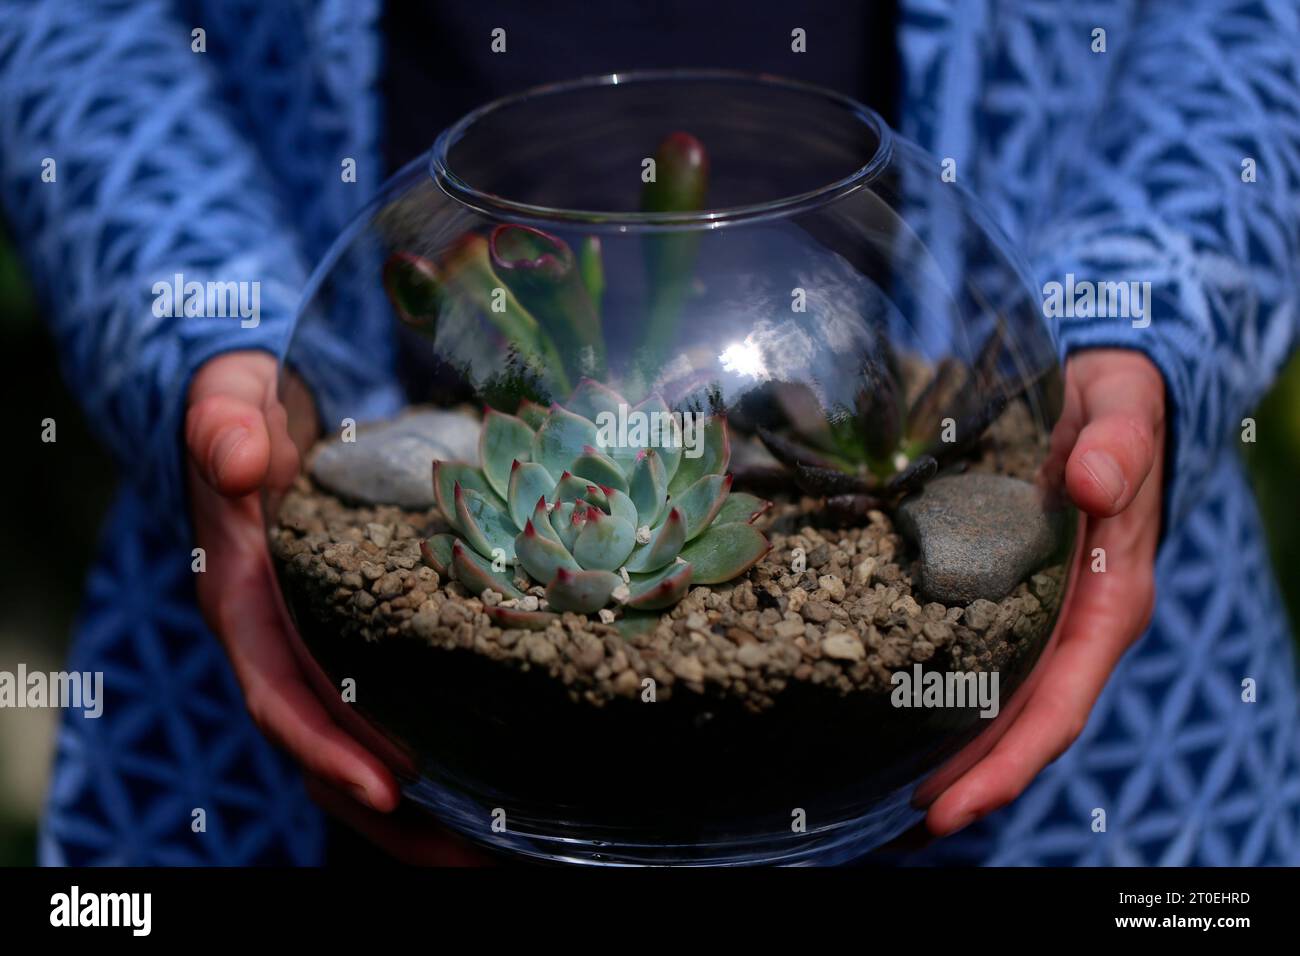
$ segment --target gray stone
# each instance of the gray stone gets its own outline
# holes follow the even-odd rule
[[[921,493],[906,500],[899,509],[899,529],[919,549],[918,585],[927,598],[949,605],[966,604],[981,598],[998,602],[1053,555],[1058,539],[1056,523],[1042,508],[1037,488],[1025,481],[994,474],[970,473],[938,478],[927,484]]]
[[[317,482],[331,492],[349,500],[371,505],[384,504],[415,510],[427,509],[434,504],[432,484],[432,463],[435,459],[477,463],[479,423],[476,417],[466,412],[424,408],[391,421],[358,428],[355,442],[343,442],[339,437],[320,447],[311,461],[311,473]]]

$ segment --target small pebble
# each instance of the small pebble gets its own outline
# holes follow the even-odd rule
[[[822,650],[825,655],[835,659],[855,661],[862,660],[866,654],[864,646],[856,636],[848,632],[837,632],[826,637],[821,644]]]
[[[701,682],[704,677],[704,668],[699,658],[692,656],[680,656],[671,661],[670,668],[674,674],[683,680],[693,682]]]
[[[810,601],[804,608],[802,612],[805,619],[817,623],[823,623],[831,619],[832,613],[831,607],[827,604],[821,601]]]
[[[802,620],[782,620],[774,626],[773,630],[778,637],[790,639],[802,635],[806,626]]]
[[[967,626],[976,631],[984,631],[993,623],[998,611],[998,605],[988,600],[978,598],[965,609],[963,619]]]
[[[825,590],[832,601],[838,603],[844,600],[846,593],[845,585],[842,579],[837,576],[836,575],[823,575],[818,578],[818,584],[820,588]]]

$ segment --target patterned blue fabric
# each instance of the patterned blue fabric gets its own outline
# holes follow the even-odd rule
[[[292,766],[260,737],[243,708],[228,665],[195,608],[180,440],[185,392],[194,370],[217,353],[242,348],[282,349],[310,267],[380,182],[373,90],[378,62],[376,3],[169,3],[162,0],[80,3],[58,1],[0,4],[0,196],[60,345],[66,379],[77,387],[92,426],[114,454],[125,480],[90,586],[73,653],[75,666],[106,671],[109,710],[99,721],[70,716],[63,723],[39,852],[43,863],[316,863],[323,855],[323,827]],[[261,322],[251,329],[232,319],[154,317],[152,284],[177,273],[192,281],[261,280]],[[357,183],[343,183],[339,165],[346,156],[357,160]],[[193,808],[206,809],[207,834],[191,832]],[[191,30],[206,30],[207,53],[192,52]],[[56,160],[57,181],[41,182],[42,160]],[[379,374],[356,355],[357,374]]]
[[[322,821],[307,798],[297,768],[269,747],[244,712],[241,693],[220,644],[209,636],[194,601],[189,546],[169,532],[153,528],[155,515],[136,496],[126,495],[114,508],[105,527],[99,561],[88,582],[83,617],[68,667],[104,671],[104,717],[92,720],[69,716],[62,734],[39,851],[43,863],[74,865],[310,864],[320,859],[324,840]],[[191,826],[197,818],[206,826],[200,833]]]
[[[1300,862],[1300,717],[1294,656],[1253,505],[1232,446],[1239,424],[1297,343],[1300,251],[1300,26],[1293,2],[1227,2],[904,0],[900,38],[905,77],[901,132],[957,164],[958,176],[1032,255],[1039,278],[1151,279],[1157,303],[1149,329],[1114,320],[1063,321],[1063,346],[1120,345],[1144,350],[1166,375],[1172,427],[1166,533],[1157,569],[1158,605],[1152,629],[1119,666],[1081,739],[1012,806],[916,856],[916,862],[1233,864]],[[112,695],[99,722],[69,716],[63,724],[40,850],[44,863],[316,863],[323,852],[321,824],[289,765],[260,738],[240,705],[232,674],[194,608],[179,440],[185,390],[195,369],[213,355],[235,348],[281,349],[307,270],[379,182],[376,3],[314,0],[292,3],[50,0],[0,3],[0,198],[49,313],[68,377],[127,478],[90,581],[71,666],[107,670]],[[179,271],[192,280],[261,279],[262,323],[252,330],[229,319],[157,319],[150,310],[152,282]],[[387,354],[355,356],[353,387],[382,380]],[[192,808],[207,809],[208,834],[191,833]],[[1240,702],[1244,677],[1259,682],[1258,703]],[[43,158],[58,160],[58,182],[40,182]],[[359,182],[342,183],[339,163],[355,158]],[[206,29],[208,53],[191,52],[192,28]],[[1091,811],[1106,808],[1108,832],[1092,833]],[[1092,53],[1094,28],[1106,29],[1106,53]],[[1244,158],[1257,162],[1257,182],[1241,181]],[[342,343],[321,341],[322,354],[336,355]]]
[[[1273,381],[1300,337],[1300,9],[1294,3],[943,3],[906,3],[901,39],[907,76],[901,130],[940,156],[956,158],[959,175],[987,202],[1004,228],[1030,251],[1039,280],[1152,281],[1151,325],[1136,329],[1127,318],[1062,319],[1062,347],[1124,346],[1142,350],[1160,367],[1167,384],[1169,424],[1164,538],[1157,568],[1157,605],[1151,629],[1115,672],[1079,741],[1011,806],[916,858],[1002,864],[1300,864],[1300,726],[1294,649],[1263,545],[1262,531],[1236,452],[1242,421]],[[1107,810],[1107,833],[1090,832],[1093,808]],[[1245,677],[1259,683],[1258,703],[1241,702]],[[1105,29],[1106,53],[1093,52],[1093,30]],[[1242,181],[1245,159],[1255,160],[1256,182]]]

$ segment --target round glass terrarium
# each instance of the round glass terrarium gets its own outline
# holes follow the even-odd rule
[[[407,796],[471,839],[503,851],[573,862],[682,864],[849,859],[897,835],[950,776],[986,747],[1011,715],[1051,637],[1069,586],[1076,520],[1061,494],[1061,463],[1048,452],[1063,393],[1057,352],[1019,258],[968,193],[941,177],[941,165],[851,99],[796,83],[720,72],[615,75],[535,90],[471,113],[385,186],[315,271],[284,363],[281,390],[304,467],[294,483],[267,496],[270,548],[301,649],[333,711],[402,775]]]

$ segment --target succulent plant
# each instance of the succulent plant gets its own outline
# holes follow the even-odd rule
[[[383,266],[383,284],[397,316],[408,326],[432,338],[444,311],[458,305],[478,311],[556,394],[564,395],[579,376],[603,376],[607,357],[600,311],[606,283],[600,239],[586,235],[575,252],[561,237],[523,224],[500,224],[485,236],[469,232],[435,260],[402,249],[391,253]],[[699,238],[694,232],[685,231],[645,237],[644,246],[648,302],[638,351],[642,378],[653,379],[677,330],[680,314],[691,289]],[[708,156],[702,144],[687,133],[677,131],[664,138],[655,154],[656,174],[642,189],[641,209],[653,213],[685,213],[702,208],[708,183]]]
[[[682,309],[689,295],[699,246],[699,234],[693,230],[646,237],[644,249],[649,298],[643,343],[644,361],[652,366],[658,363],[676,333]],[[688,213],[704,208],[709,179],[709,157],[704,145],[689,133],[678,131],[668,135],[659,145],[655,154],[655,178],[644,185],[641,200],[641,211],[652,213]]]
[[[451,574],[475,594],[492,589],[507,599],[487,612],[508,626],[545,627],[559,610],[593,614],[614,602],[633,610],[658,610],[676,603],[692,584],[717,584],[746,572],[771,546],[751,523],[771,505],[751,494],[731,493],[730,448],[725,417],[711,414],[696,426],[698,455],[686,454],[680,422],[657,393],[631,408],[614,390],[587,378],[573,391],[566,408],[554,404],[548,409],[524,400],[514,415],[487,408],[480,437],[480,466],[435,460],[433,468],[434,493],[440,511],[455,533],[434,535],[421,546],[426,562],[443,574]],[[671,430],[667,440],[602,444],[597,423],[621,412],[629,419],[634,411]],[[550,611],[523,609],[529,581],[545,586]]]
[[[479,311],[526,361],[531,362],[562,393],[568,390],[568,369],[563,354],[578,355],[586,343],[598,342],[584,353],[603,360],[603,344],[594,310],[580,281],[576,279],[572,253],[563,241],[525,226],[500,226],[488,237],[472,233],[463,236],[437,262],[401,250],[390,255],[383,268],[383,285],[400,321],[432,339],[444,310],[459,304]],[[599,269],[597,246],[596,261],[583,263],[589,273]],[[578,329],[568,320],[571,315],[580,316]],[[524,302],[543,308],[535,314]],[[558,342],[566,344],[566,352],[562,354]],[[538,314],[548,320],[550,324],[539,321]]]
[[[605,344],[597,310],[584,279],[584,271],[590,275],[591,261],[580,261],[566,242],[558,237],[530,226],[504,224],[494,227],[487,241],[492,274],[499,278],[506,289],[531,313],[565,360],[566,371],[575,376],[583,371],[598,375],[604,368]]]
[[[972,365],[953,357],[943,358],[909,399],[900,360],[883,340],[877,353],[864,361],[853,408],[839,407],[826,412],[810,389],[801,383],[778,383],[773,389],[775,420],[755,428],[766,446],[789,471],[794,482],[803,492],[835,499],[842,505],[855,498],[858,508],[888,506],[924,484],[940,470],[969,453],[1010,402],[1032,384],[1027,381],[1014,388],[997,375],[1003,337],[999,327],[987,341]]]

